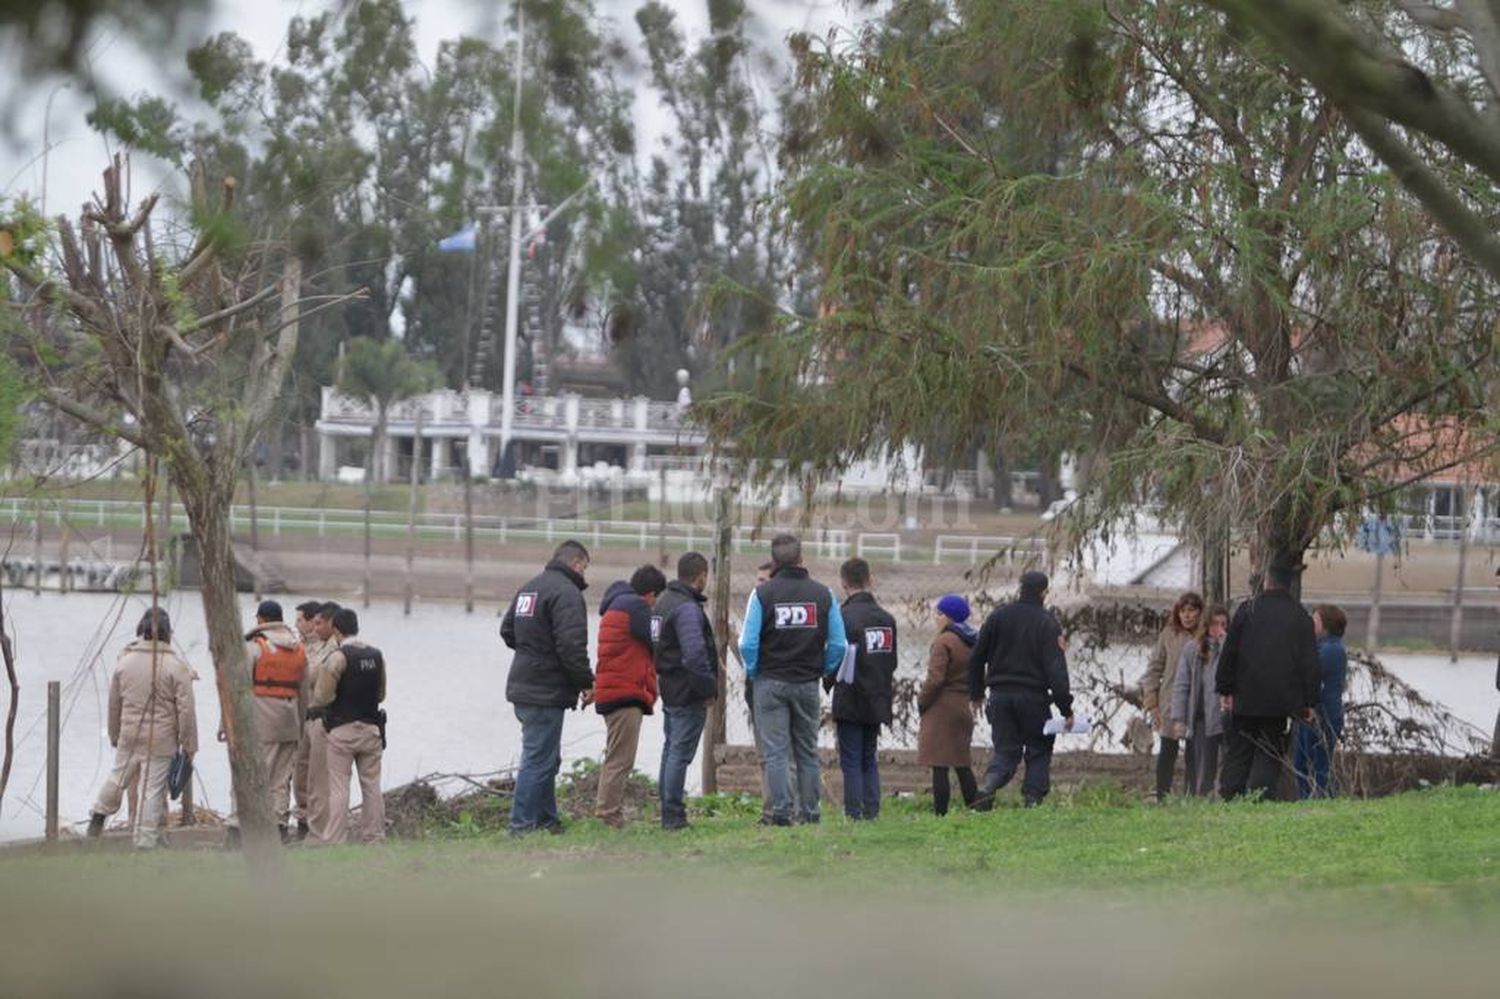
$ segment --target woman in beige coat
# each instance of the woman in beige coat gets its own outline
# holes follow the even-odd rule
[[[951,794],[948,773],[950,767],[956,771],[964,804],[971,806],[978,795],[977,783],[972,770],[971,747],[974,718],[968,699],[968,664],[977,634],[967,622],[971,612],[967,601],[955,594],[947,594],[937,602],[935,611],[938,633],[930,648],[927,673],[918,693],[918,707],[920,718],[917,764],[932,768],[934,812],[939,816],[947,813]]]
[[[167,802],[167,777],[172,756],[181,748],[190,758],[198,748],[192,669],[171,650],[171,623],[165,609],[148,610],[137,627],[137,638],[126,646],[111,679],[108,710],[108,734],[116,755],[113,768],[92,810],[89,836],[101,835],[107,817],[118,811],[125,788],[141,772],[144,789],[134,839],[135,847],[155,848]]]
[[[1169,714],[1172,702],[1175,675],[1185,647],[1200,637],[1204,601],[1196,592],[1186,592],[1181,595],[1173,606],[1167,623],[1160,634],[1153,650],[1142,685],[1143,705],[1149,715],[1153,729],[1161,735],[1156,770],[1156,796],[1159,801],[1171,793],[1176,765],[1182,740],[1172,737]],[[1190,780],[1195,761],[1190,757],[1185,761]]]

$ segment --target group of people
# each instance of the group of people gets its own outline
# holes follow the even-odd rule
[[[642,719],[661,705],[665,739],[658,770],[661,826],[672,831],[688,827],[684,788],[712,703],[724,693],[724,668],[705,605],[711,566],[702,554],[690,551],[679,559],[674,581],[649,564],[607,587],[601,603],[596,661],[590,666],[585,589],[590,560],[585,546],[571,540],[559,546],[543,572],[520,587],[504,614],[500,636],[515,652],[505,691],[522,729],[522,746],[509,825],[512,835],[562,831],[555,794],[566,711],[591,706],[604,717],[607,732],[595,812],[609,826],[624,824],[624,786],[635,765]],[[824,692],[830,692],[846,814],[852,820],[870,820],[880,815],[881,789],[876,751],[881,727],[891,724],[899,641],[896,619],[875,600],[869,563],[856,557],[839,568],[841,595],[809,576],[797,537],[782,534],[771,541],[771,560],[759,568],[737,641],[728,643],[744,668],[747,701],[762,771],[763,823],[780,826],[820,821],[821,782],[817,742]],[[1036,571],[1023,574],[1017,599],[995,609],[977,633],[969,623],[970,606],[959,594],[946,594],[935,604],[936,630],[918,703],[921,719],[918,762],[932,768],[935,811],[946,813],[951,795],[947,772],[956,770],[966,803],[987,809],[1024,763],[1023,801],[1038,805],[1050,790],[1050,762],[1055,735],[1046,731],[1055,706],[1063,731],[1073,725],[1072,699],[1061,627],[1045,607],[1048,577]],[[976,718],[983,712],[990,723],[994,750],[982,787],[973,775],[969,749]]]
[[[563,831],[555,794],[566,711],[591,706],[604,718],[607,735],[595,813],[608,826],[625,824],[624,788],[635,767],[642,719],[661,707],[665,738],[657,772],[663,829],[688,827],[684,786],[712,705],[724,692],[724,667],[706,605],[711,562],[697,551],[679,557],[674,580],[650,564],[607,587],[599,606],[598,653],[591,664],[585,587],[591,556],[579,541],[566,541],[509,602],[500,637],[514,652],[505,691],[521,726],[522,745],[508,827],[513,835]],[[1345,614],[1330,604],[1308,614],[1290,594],[1291,571],[1272,566],[1262,591],[1231,614],[1190,592],[1178,599],[1155,646],[1142,684],[1143,704],[1160,739],[1156,773],[1157,797],[1172,793],[1178,756],[1185,759],[1187,793],[1232,798],[1251,790],[1276,797],[1297,722],[1294,773],[1302,796],[1331,794],[1330,757],[1342,730]],[[897,620],[874,597],[870,565],[856,557],[839,568],[841,595],[809,576],[796,536],[779,535],[759,571],[732,651],[740,658],[762,774],[763,823],[779,826],[820,821],[821,784],[817,740],[825,691],[835,725],[845,814],[856,821],[878,818],[882,796],[877,751],[881,727],[891,725],[899,647]],[[362,794],[358,838],[366,843],[384,839],[381,763],[385,739],[385,662],[381,652],[361,639],[357,613],[333,603],[300,603],[290,627],[278,602],[263,601],[245,638],[259,758],[269,777],[269,802],[284,839],[340,844],[350,839],[350,772],[357,772]],[[984,811],[1023,766],[1022,803],[1034,807],[1048,795],[1054,735],[1075,725],[1064,635],[1046,604],[1048,577],[1032,570],[1021,575],[1017,597],[996,607],[976,632],[969,602],[952,592],[937,599],[926,671],[917,694],[919,765],[931,768],[933,810],[941,816],[950,809],[952,770],[966,806]],[[89,833],[98,836],[130,786],[143,787],[135,845],[157,845],[173,757],[198,752],[192,669],[173,651],[169,615],[155,607],[144,615],[110,682],[108,729],[116,760],[92,810]],[[972,768],[973,729],[981,715],[989,722],[993,751],[982,784]],[[230,815],[229,842],[238,842],[237,814]]]
[[[1141,686],[1143,704],[1159,737],[1156,771],[1156,796],[1162,800],[1173,792],[1178,755],[1184,759],[1186,793],[1199,797],[1217,792],[1227,800],[1252,791],[1272,799],[1280,796],[1288,765],[1299,798],[1331,796],[1335,790],[1331,771],[1332,751],[1343,733],[1347,656],[1343,641],[1348,616],[1337,606],[1323,603],[1309,614],[1289,592],[1295,570],[1274,565],[1266,574],[1262,591],[1240,605],[1232,617],[1226,607],[1205,608],[1202,597],[1192,591],[1179,596],[1153,649]]]
[[[361,791],[359,838],[366,843],[381,840],[386,835],[380,774],[385,730],[385,666],[382,652],[360,638],[357,612],[330,602],[310,601],[297,605],[293,628],[286,623],[280,603],[269,600],[259,603],[253,627],[244,636],[255,718],[256,754],[268,778],[269,805],[285,842],[343,843],[349,841],[351,767],[357,772]],[[191,667],[173,649],[171,620],[165,609],[154,607],[143,615],[111,678],[108,711],[108,735],[117,757],[91,812],[88,836],[98,837],[131,788],[140,786],[141,802],[133,842],[142,849],[158,845],[168,794],[168,772],[179,753],[189,762],[199,749]],[[239,844],[238,801],[228,820],[227,845]],[[231,726],[220,724],[219,742],[231,740]]]

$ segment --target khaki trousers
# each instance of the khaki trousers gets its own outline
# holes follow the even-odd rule
[[[610,825],[623,822],[623,799],[625,785],[634,768],[644,710],[638,707],[621,707],[604,716],[607,731],[605,752],[600,774],[596,802],[596,816]]]
[[[303,822],[307,821],[309,809],[309,773],[310,740],[304,723],[300,740],[297,745],[293,768],[292,787],[295,803],[293,814],[297,820]]]
[[[264,742],[260,744],[261,763],[267,774],[271,809],[274,818],[279,826],[287,825],[290,808],[289,787],[298,744],[294,742]],[[236,799],[233,808],[225,823],[229,826],[238,827],[238,807]]]
[[[157,845],[167,801],[167,781],[172,754],[147,756],[141,751],[118,748],[112,772],[104,784],[93,808],[94,813],[108,816],[118,812],[127,787],[133,783],[139,774],[143,776],[143,790],[140,811],[134,834],[134,845],[148,849]]]
[[[349,839],[350,773],[351,763],[357,769],[361,792],[361,819],[360,840],[365,843],[381,842],[385,837],[383,797],[381,787],[381,763],[383,752],[378,726],[365,722],[352,722],[326,732],[326,748],[328,791],[328,826],[324,841],[330,843],[346,843]]]
[[[326,731],[321,719],[308,719],[304,724],[304,736],[308,745],[308,776],[306,816],[311,836],[320,840],[325,836],[329,819],[329,792]]]

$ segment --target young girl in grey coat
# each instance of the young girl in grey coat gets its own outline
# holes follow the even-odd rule
[[[1207,627],[1199,638],[1184,646],[1173,680],[1169,729],[1175,738],[1186,738],[1187,781],[1189,793],[1196,796],[1207,796],[1213,792],[1223,731],[1223,721],[1215,686],[1217,663],[1229,623],[1228,609],[1216,606],[1209,611]]]

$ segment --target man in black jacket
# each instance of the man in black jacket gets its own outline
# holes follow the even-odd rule
[[[839,758],[843,778],[845,814],[856,821],[877,819],[882,799],[876,753],[879,730],[892,721],[892,689],[897,660],[897,632],[895,618],[878,604],[870,591],[870,565],[862,558],[849,559],[840,568],[841,583],[846,595],[842,608],[848,645],[840,671],[833,677],[825,677],[825,686],[832,689],[832,715],[836,723]]]
[[[664,740],[659,776],[662,827],[671,831],[688,828],[684,795],[686,772],[693,760],[705,725],[708,706],[718,694],[719,661],[713,631],[704,607],[709,570],[708,560],[700,553],[690,552],[679,558],[677,575],[653,606],[652,628],[655,635],[655,665],[664,715]]]
[[[1018,599],[994,609],[981,629],[969,665],[970,699],[977,715],[988,689],[987,717],[991,725],[994,748],[976,810],[992,809],[995,792],[1010,782],[1024,758],[1023,801],[1028,808],[1040,804],[1050,790],[1050,763],[1055,737],[1043,732],[1051,714],[1050,704],[1055,704],[1069,729],[1073,721],[1072,697],[1060,626],[1043,602],[1050,582],[1044,573],[1033,570],[1021,575]]]
[[[512,601],[501,623],[501,637],[514,652],[505,691],[522,726],[522,750],[510,819],[510,834],[517,836],[542,828],[557,834],[562,831],[555,798],[555,780],[561,764],[561,738],[565,710],[590,703],[594,683],[588,657],[587,611],[582,594],[590,556],[584,546],[570,539],[558,547],[543,573],[526,583]]]
[[[1229,715],[1220,778],[1220,794],[1227,800],[1254,789],[1274,801],[1288,757],[1290,717],[1311,721],[1320,693],[1320,675],[1313,619],[1289,593],[1295,570],[1275,564],[1265,573],[1265,591],[1241,604],[1232,619],[1217,666],[1216,685],[1222,710]]]

